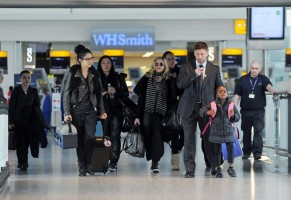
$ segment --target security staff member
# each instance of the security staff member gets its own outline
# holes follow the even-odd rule
[[[275,93],[269,78],[264,75],[260,74],[261,70],[261,66],[259,62],[255,60],[251,62],[250,68],[250,72],[244,76],[240,77],[235,88],[234,97],[233,101],[237,107],[239,98],[241,96],[240,108],[241,106],[241,117],[242,121],[241,128],[243,131],[243,155],[242,159],[248,159],[252,152],[256,161],[257,160],[261,159],[262,151],[263,148],[262,131],[264,128],[264,118],[265,114],[266,98],[265,91],[268,91],[273,94]],[[254,129],[253,143],[252,141],[252,128]]]

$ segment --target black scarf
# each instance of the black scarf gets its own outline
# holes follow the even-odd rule
[[[156,81],[157,76],[154,72],[149,78],[147,85],[146,97],[145,106],[145,111],[153,114],[156,113],[161,114],[159,115],[165,116],[166,111],[167,107],[167,89],[166,80],[164,80],[164,79],[159,82]]]

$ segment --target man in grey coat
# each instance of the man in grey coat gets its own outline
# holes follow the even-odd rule
[[[195,162],[196,146],[196,136],[195,134],[198,121],[200,130],[202,131],[209,119],[199,117],[199,111],[201,107],[208,104],[215,99],[215,89],[219,86],[223,85],[221,78],[219,67],[207,61],[208,55],[208,45],[204,42],[197,42],[194,47],[194,55],[196,60],[192,63],[187,63],[181,67],[177,82],[178,88],[185,90],[180,100],[177,112],[182,118],[182,122],[184,133],[184,162],[186,171],[185,178],[193,178],[195,175],[195,170],[196,166]],[[202,138],[202,149],[204,156],[207,171],[210,172],[211,145],[208,141],[209,131],[206,131]]]

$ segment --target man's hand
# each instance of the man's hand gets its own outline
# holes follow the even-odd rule
[[[199,76],[203,74],[204,68],[196,68],[195,70],[196,76]]]
[[[72,121],[72,116],[71,115],[67,115],[65,116],[64,117],[64,121],[68,122],[66,121]]]

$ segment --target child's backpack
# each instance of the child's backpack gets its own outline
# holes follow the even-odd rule
[[[202,135],[204,135],[207,129],[211,123],[213,118],[215,117],[215,114],[213,114],[209,119],[208,123],[207,123],[202,132]],[[228,109],[228,118],[230,119],[231,116],[231,112],[234,108],[234,103],[232,102],[230,102]],[[211,105],[211,109],[215,111],[216,114],[217,109],[217,105],[215,101],[213,101],[209,104]]]

